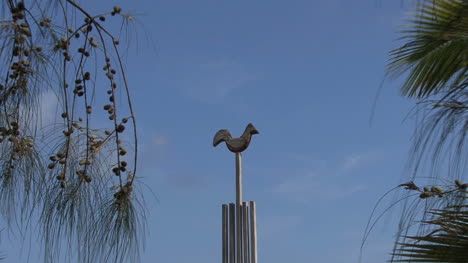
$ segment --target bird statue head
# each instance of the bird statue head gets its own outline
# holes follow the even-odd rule
[[[246,131],[252,135],[255,134],[259,134],[259,131],[254,127],[252,123],[249,123],[246,128]]]

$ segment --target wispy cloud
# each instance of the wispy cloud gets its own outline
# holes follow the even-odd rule
[[[204,177],[196,174],[190,173],[171,173],[173,174],[168,174],[164,176],[163,180],[166,185],[170,188],[178,190],[183,190],[198,189],[206,187],[206,181]]]
[[[218,58],[205,61],[198,64],[185,76],[184,87],[184,93],[192,99],[207,103],[221,103],[236,90],[244,88],[249,81],[254,79],[254,74],[248,71],[246,67],[240,63],[234,60],[225,58]]]
[[[285,194],[291,193],[308,192],[316,188],[317,184],[316,180],[317,176],[316,174],[308,174],[306,175],[291,177],[281,183],[274,186],[272,190],[273,192],[280,193],[287,193]]]
[[[344,161],[342,165],[342,169],[346,171],[359,166],[363,161],[364,155],[362,154],[353,153],[346,157],[345,157]]]
[[[371,153],[353,153],[346,156],[339,161],[332,162],[323,160],[314,161],[315,164],[320,164],[320,166],[316,166],[310,171],[299,175],[287,177],[281,182],[273,186],[270,191],[285,195],[297,201],[306,202],[312,198],[319,198],[323,199],[334,200],[348,197],[367,188],[365,184],[356,182],[349,175],[354,169],[358,169],[370,161],[375,156]],[[311,159],[299,154],[300,159]]]
[[[304,221],[304,217],[297,215],[276,215],[272,216],[265,216],[262,220],[258,222],[258,225],[261,226],[261,229],[257,229],[262,233],[268,238],[279,238],[284,235],[285,232],[289,231],[294,228],[300,227],[300,226]]]
[[[159,146],[166,145],[169,143],[169,139],[168,136],[162,133],[157,132],[153,134],[151,138],[151,142],[155,145]]]
[[[57,122],[58,112],[60,108],[59,101],[57,95],[51,90],[40,93],[34,103],[29,105],[25,105],[20,108],[20,115],[24,118],[29,120],[27,121],[33,122],[42,128],[46,127]]]
[[[281,183],[273,187],[271,191],[282,194],[288,195],[293,199],[300,202],[306,202],[312,198],[317,198],[331,200],[342,199],[350,196],[367,188],[364,184],[353,184],[348,180],[344,180],[341,182],[332,176],[330,175],[328,179],[326,175],[321,176],[306,175],[300,176],[292,177]]]

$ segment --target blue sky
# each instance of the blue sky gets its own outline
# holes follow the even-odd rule
[[[283,1],[266,0],[248,1],[201,0],[195,1],[167,0],[132,0],[119,3],[124,9],[138,13],[137,39],[128,55],[127,69],[138,119],[141,148],[139,174],[143,182],[155,193],[157,200],[149,195],[148,238],[141,262],[188,263],[215,263],[221,260],[221,204],[234,201],[234,155],[224,147],[212,148],[212,139],[216,131],[223,128],[229,129],[236,137],[251,121],[260,132],[244,155],[244,199],[257,201],[259,262],[284,263],[326,262],[330,263],[357,262],[363,231],[373,206],[382,194],[402,181],[413,125],[412,121],[403,121],[414,102],[399,96],[398,87],[401,81],[386,82],[378,98],[373,120],[370,124],[373,103],[384,74],[387,52],[398,45],[396,32],[410,4],[401,5],[400,1],[371,0]],[[392,247],[392,234],[396,227],[395,222],[387,218],[375,229],[366,247],[363,262],[385,262]],[[97,6],[115,5],[116,1],[104,1]]]

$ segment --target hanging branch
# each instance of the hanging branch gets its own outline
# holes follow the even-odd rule
[[[105,25],[106,21],[120,18],[125,20],[131,17],[116,5],[111,11],[95,15],[81,5],[71,0],[38,1],[21,1],[7,0],[2,6],[5,14],[0,23],[0,68],[4,73],[0,86],[0,195],[0,214],[9,222],[17,216],[26,222],[37,212],[43,240],[45,261],[52,261],[65,255],[83,262],[136,262],[144,237],[145,209],[139,202],[134,188],[137,160],[137,130],[130,92],[119,48],[119,40],[113,32],[113,27]],[[46,123],[41,119],[43,104],[56,102],[60,122]],[[129,152],[124,146],[124,138],[132,138],[133,149]],[[98,70],[99,64],[103,65],[102,72]],[[95,110],[96,106],[104,111]],[[129,124],[133,129],[126,129]]]

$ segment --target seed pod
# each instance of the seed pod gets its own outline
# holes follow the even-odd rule
[[[64,180],[65,178],[65,174],[61,173],[62,174],[57,175],[56,179],[59,180]]]
[[[66,188],[67,186],[66,181],[64,180],[62,180],[60,186],[62,188]]]
[[[84,80],[90,80],[90,72],[85,72],[84,76]]]
[[[113,8],[113,12],[117,14],[119,14],[122,10],[122,8],[118,6],[114,6]]]
[[[117,127],[116,131],[120,133],[121,133],[125,130],[125,126],[123,124],[119,124]]]
[[[91,177],[87,175],[88,176],[84,176],[84,180],[88,183],[90,183],[92,179],[91,178]]]
[[[431,192],[435,194],[439,197],[443,197],[444,191],[443,193],[443,189],[437,186],[432,186],[431,188]]]
[[[60,158],[64,158],[65,157],[65,153],[61,152],[59,152],[58,154],[57,152],[57,157]]]
[[[443,191],[442,188],[441,188],[437,186],[432,186],[431,188],[431,192],[440,193],[444,192]]]
[[[122,156],[123,156],[128,152],[126,150],[122,150],[118,152],[120,153],[119,154]]]
[[[87,114],[91,114],[92,112],[92,107],[91,106],[87,106]]]
[[[67,118],[67,116],[68,116],[66,112],[65,112],[61,114],[62,119],[63,118]]]
[[[432,196],[432,193],[430,192],[424,192],[418,196],[422,199],[424,199]]]
[[[99,17],[100,21],[104,21],[103,22],[105,21],[105,17],[103,16],[101,16]]]
[[[103,109],[106,110],[108,110],[112,108],[113,107],[109,104],[105,105],[104,105]]]
[[[110,135],[112,132],[109,130],[105,130],[105,134],[108,135]]]
[[[127,166],[127,162],[125,161],[121,161],[121,166],[126,167]]]
[[[60,160],[59,161],[60,164],[65,164],[66,163],[66,159],[62,159]]]
[[[95,48],[97,48],[99,45],[97,41],[93,40],[91,42],[90,40],[90,45]]]
[[[112,170],[112,171],[116,176],[120,175],[120,171],[118,167],[114,167]]]
[[[22,10],[20,11],[25,10],[25,6],[23,2],[18,2],[17,6],[18,10]]]
[[[48,165],[48,169],[54,169],[55,167],[55,163],[51,163]]]
[[[122,121],[123,123],[127,123],[128,119],[127,118],[123,118]]]

